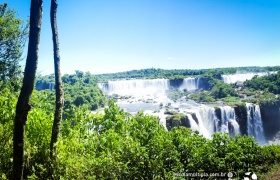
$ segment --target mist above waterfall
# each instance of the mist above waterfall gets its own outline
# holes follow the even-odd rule
[[[238,82],[243,82],[247,80],[249,80],[256,76],[262,77],[260,76],[266,76],[270,74],[274,74],[278,72],[261,72],[255,73],[251,72],[249,73],[245,73],[237,72],[236,74],[232,74],[222,75],[222,81],[225,83],[230,84]]]

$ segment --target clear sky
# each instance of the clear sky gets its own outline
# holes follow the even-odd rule
[[[135,69],[151,68],[176,69],[199,69],[221,67],[254,66],[271,66],[280,65],[280,0],[78,0],[58,0],[58,25],[62,73],[72,73],[76,70],[89,71],[94,74],[116,72]],[[49,16],[50,0],[44,0],[44,8],[42,28],[38,69],[42,74],[49,74],[54,72],[53,63],[52,38]],[[0,0],[0,3],[8,2],[9,7],[17,11],[20,18],[28,20],[30,10],[30,0]]]

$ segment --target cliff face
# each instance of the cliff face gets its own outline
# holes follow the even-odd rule
[[[241,135],[247,135],[247,114],[246,105],[242,103],[240,104],[236,104],[234,108],[235,113],[235,117],[238,124],[239,124]],[[214,132],[218,132],[221,131],[222,121],[222,115],[221,108],[219,107],[215,107],[215,114],[218,120],[217,125],[219,126],[215,127],[217,126],[214,127]],[[229,134],[235,134],[234,131],[234,125],[230,121],[228,122]]]
[[[170,130],[174,127],[177,127],[182,126],[190,128],[191,126],[190,127],[190,122],[187,116],[183,114],[179,113],[177,113],[171,116],[167,116],[166,121],[166,126],[168,130]]]
[[[262,116],[264,131],[267,140],[272,140],[275,136],[280,130],[280,101],[276,101],[278,102],[272,103],[260,104],[261,116]]]
[[[280,100],[275,103],[265,104],[260,104],[260,108],[262,120],[264,136],[265,136],[266,140],[272,140],[275,136],[280,130]],[[248,132],[252,132],[248,128],[248,114],[251,118],[255,118],[258,116],[254,114],[251,114],[255,111],[250,111],[249,115],[247,107],[245,103],[238,103],[240,104],[235,104],[234,109],[236,122],[238,122],[241,135],[248,135]],[[175,113],[165,113],[171,115],[166,118],[166,125],[169,131],[172,127],[184,126],[190,128],[190,121],[189,116],[177,112]],[[221,127],[222,117],[221,107],[215,107],[215,114],[217,118],[216,124],[214,126],[214,132],[218,132],[221,131]],[[230,134],[235,134],[234,129],[234,125],[229,120],[228,125],[228,129]],[[195,113],[192,113],[191,116],[199,127],[199,122],[197,117]],[[253,136],[258,137],[259,134],[256,134]],[[249,121],[253,124],[255,122]],[[257,133],[258,131],[254,132]]]
[[[218,119],[218,125],[217,130],[215,125],[214,127],[214,132],[218,132],[221,131],[221,117],[222,119],[221,114],[221,109],[219,107],[215,107],[215,113]]]
[[[247,112],[246,105],[242,103],[243,104],[238,104],[234,107],[236,118],[237,123],[239,124],[240,128],[241,135],[248,135],[247,132]]]
[[[201,77],[203,78],[199,78],[199,88],[205,90],[211,90],[211,86],[209,82],[211,81],[211,78],[207,77]]]
[[[170,82],[170,86],[175,88],[179,88],[182,84],[184,80],[185,79],[173,79],[168,82]]]
[[[166,120],[166,126],[168,130],[170,130],[174,127],[183,126],[190,128],[190,121],[187,115],[181,114],[183,113],[171,112],[167,112],[165,113],[171,115],[167,117]],[[248,135],[247,132],[247,112],[246,105],[243,103],[239,103],[241,104],[236,104],[234,108],[236,120],[240,127],[241,136],[242,135]],[[221,108],[219,107],[215,107],[215,114],[218,120],[217,122],[217,126],[214,126],[214,132],[219,132],[221,131],[222,121],[222,115]],[[192,113],[191,115],[193,120],[195,121],[198,126],[199,126],[199,122],[197,117],[195,113]],[[229,123],[229,132],[230,134],[234,134],[234,128],[230,121]]]

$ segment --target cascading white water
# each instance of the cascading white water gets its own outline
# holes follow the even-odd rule
[[[183,81],[183,82],[179,88],[179,89],[183,90],[181,89],[187,89],[189,91],[193,91],[199,89],[199,78],[185,78]]]
[[[212,130],[213,128],[207,126],[208,122],[206,125],[205,123],[205,119],[208,114],[206,114],[202,113],[206,111],[206,109],[202,108],[198,108],[200,109],[192,109],[192,113],[194,113],[197,118],[198,123],[198,125],[195,121],[192,117],[193,116],[188,116],[189,119],[189,117],[192,118],[188,120],[190,120],[191,128],[194,128],[194,130],[197,130],[197,128],[201,135],[202,134],[204,137],[209,138],[210,138],[212,134]],[[194,121],[193,125],[194,125],[193,127],[191,121]],[[196,125],[199,126],[197,127],[196,128]]]
[[[277,73],[275,72],[263,72],[259,73],[238,73],[234,74],[222,75],[222,81],[225,83],[229,84],[239,82],[244,82],[244,81],[252,79],[255,76],[265,76],[267,75]]]
[[[266,139],[264,133],[262,120],[261,116],[260,109],[259,105],[254,105],[250,103],[246,103],[247,111],[247,132],[248,136],[254,136],[260,144],[264,144],[266,143]]]
[[[240,130],[239,125],[236,120],[235,117],[235,112],[233,108],[229,106],[223,106],[219,107],[221,110],[221,120],[218,119],[214,109],[215,108],[204,105],[200,106],[190,110],[190,112],[194,113],[196,116],[198,120],[198,124],[195,122],[190,114],[187,114],[188,117],[190,121],[191,127],[192,129],[197,130],[204,136],[208,138],[210,138],[213,133],[219,132],[228,133],[232,136],[237,136],[235,135],[240,134]]]
[[[195,106],[187,111],[188,113],[186,114],[190,122],[191,128],[191,129],[196,130],[198,130],[203,136],[207,138],[211,138],[211,135],[215,133],[215,129],[217,128],[217,117],[215,113],[215,109],[212,107],[204,105],[199,105],[201,106]],[[196,116],[198,123],[194,120],[191,114],[193,114]]]
[[[110,95],[114,94],[125,95],[140,95],[164,93],[165,91],[170,89],[170,80],[166,79],[149,79],[145,80],[141,79],[136,79],[134,80],[124,80],[112,81],[108,81],[108,83],[99,83],[98,85],[103,91],[108,93]],[[198,83],[199,79],[197,78],[185,78],[182,83],[179,87],[180,90],[187,89],[188,91],[192,91],[198,89]]]
[[[195,121],[192,116],[191,114],[187,113],[187,116],[190,122],[191,129],[195,130],[200,131],[199,126]]]
[[[129,95],[134,95],[151,94],[155,93],[164,92],[170,88],[170,85],[169,80],[165,79],[151,79],[147,80],[138,79],[134,80],[124,80],[112,81],[108,81],[108,83],[99,83],[99,86],[101,89],[109,94]]]
[[[196,87],[196,89],[199,89],[200,88],[199,85],[200,78],[197,78]]]
[[[236,136],[236,135],[240,134],[240,130],[239,125],[236,120],[235,116],[235,112],[233,108],[229,106],[223,106],[225,107],[220,107],[221,111],[221,132],[228,133],[232,136]]]
[[[196,115],[200,123],[199,125],[201,126],[201,123],[205,129],[204,128],[201,130],[207,130],[207,133],[205,137],[206,137],[210,138],[211,136],[214,132],[214,127],[215,121],[213,120],[217,119],[216,114],[215,116],[214,108],[203,105],[199,109],[196,113]]]
[[[211,139],[211,135],[217,132],[229,133],[230,135],[235,136],[240,133],[239,125],[236,120],[234,108],[227,106],[220,106],[221,112],[221,120],[218,119],[213,106],[199,104],[192,101],[187,101],[183,98],[175,102],[167,98],[165,94],[166,90],[171,90],[170,80],[164,79],[142,80],[138,79],[136,80],[130,80],[110,81],[107,83],[99,83],[99,87],[110,95],[115,94],[126,96],[131,96],[137,98],[119,98],[118,101],[119,106],[126,109],[130,112],[136,113],[141,110],[145,110],[151,114],[156,115],[154,112],[161,110],[157,115],[160,119],[159,122],[164,125],[166,124],[165,120],[166,116],[164,113],[165,108],[167,108],[182,112],[189,118],[191,129],[197,130],[204,136]],[[247,120],[248,128],[248,135],[254,136],[261,143],[266,142],[264,135],[260,112],[259,106],[255,105],[255,109],[252,104],[246,103],[248,116]],[[199,88],[199,78],[185,78],[181,84],[174,86],[182,90],[186,89],[190,91],[195,90]],[[194,113],[197,119],[194,119],[191,113]],[[150,99],[152,101],[146,101]]]
[[[214,108],[205,105],[201,105],[201,106],[188,110],[188,112],[194,113],[197,118],[198,123],[194,120],[190,113],[186,114],[190,122],[191,127],[193,130],[197,130],[205,137],[210,139],[211,135],[217,132],[229,133],[231,136],[235,136],[241,134],[240,127],[236,119],[234,108],[227,106],[223,106],[219,107],[221,110],[221,118],[220,123],[215,112]],[[260,144],[266,144],[266,139],[264,135],[263,125],[259,106],[248,103],[246,103],[247,109],[247,132],[248,136],[254,136]]]

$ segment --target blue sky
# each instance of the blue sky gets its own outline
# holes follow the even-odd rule
[[[94,74],[116,72],[135,69],[151,68],[176,69],[199,69],[221,67],[254,66],[271,66],[280,65],[280,0],[274,0],[78,0],[58,0],[58,24],[62,73],[72,73],[76,70],[89,71]],[[53,64],[52,37],[49,16],[50,0],[44,0],[44,8],[38,69],[43,74],[49,74],[54,72]],[[23,19],[29,19],[30,0],[0,0],[0,3],[7,2],[10,8],[18,11],[18,16]]]

